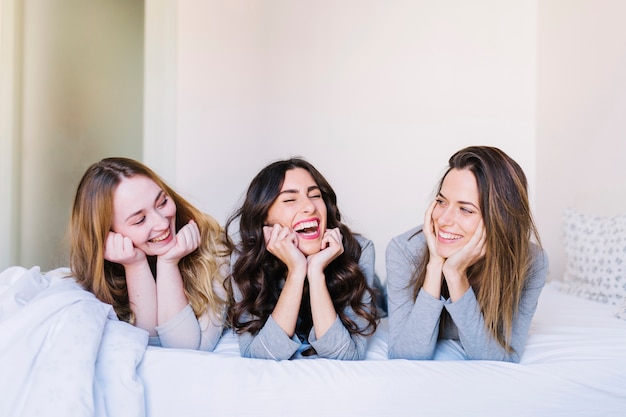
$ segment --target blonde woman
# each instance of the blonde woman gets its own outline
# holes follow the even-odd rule
[[[119,318],[149,332],[151,345],[212,351],[222,335],[228,302],[228,292],[224,286],[229,266],[231,245],[222,228],[215,219],[199,211],[174,191],[149,168],[137,161],[126,158],[106,158],[88,168],[81,180],[76,193],[70,224],[70,265],[74,278],[86,289],[92,292],[101,300],[112,305]]]
[[[416,227],[392,239],[386,250],[389,320],[389,357],[411,359],[475,359],[519,362],[548,269],[548,258],[539,244],[539,238],[529,208],[526,177],[518,164],[502,151],[494,147],[476,146],[460,150],[449,159],[449,167],[440,182],[435,199],[426,212],[423,226]]]

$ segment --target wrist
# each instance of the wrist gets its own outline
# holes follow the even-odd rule
[[[295,267],[297,268],[288,269],[286,280],[291,281],[297,280],[303,282],[307,275],[307,272],[305,268],[299,267]]]
[[[325,282],[325,275],[323,271],[315,268],[309,268],[307,271],[307,279],[309,282],[309,284],[317,282]]]
[[[160,267],[178,267],[178,264],[180,260],[180,258],[174,259],[169,259],[159,256],[157,256],[156,262],[157,268]]]
[[[132,273],[135,271],[141,270],[148,266],[147,259],[148,258],[142,257],[144,258],[137,259],[131,262],[122,264],[123,267],[126,274]]]
[[[453,268],[443,268],[442,273],[449,285],[454,285],[455,283],[459,283],[467,281],[467,276],[465,270],[460,270]]]
[[[427,273],[434,273],[441,274],[443,270],[444,262],[445,260],[442,258],[436,257],[438,258],[430,258],[427,264],[426,269]]]

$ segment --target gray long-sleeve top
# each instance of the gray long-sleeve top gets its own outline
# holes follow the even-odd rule
[[[283,360],[292,358],[303,345],[296,335],[290,338],[287,334],[273,319],[270,314],[265,324],[256,335],[246,332],[237,336],[242,357]],[[314,326],[308,336],[308,341],[317,353],[317,357],[324,358],[346,360],[359,360],[365,357],[367,345],[367,337],[357,334],[350,334],[337,315],[334,322],[328,330],[321,338],[317,339]],[[373,242],[361,236],[355,235],[362,249],[359,264],[369,285],[372,286],[376,278],[374,269],[375,259],[375,252]],[[368,324],[366,320],[355,314],[351,307],[346,307],[345,312],[360,328],[365,328]],[[233,295],[236,302],[240,301],[242,297],[240,290],[233,281]],[[362,302],[369,303],[370,298],[368,293]],[[231,258],[232,265],[237,261],[234,254]],[[243,315],[242,319],[246,321],[249,315]]]
[[[407,359],[432,359],[438,339],[454,339],[459,341],[469,359],[474,359],[519,362],[528,334],[531,321],[536,309],[539,296],[544,285],[548,270],[548,259],[546,253],[535,244],[531,247],[532,259],[517,313],[514,317],[511,342],[513,352],[509,353],[494,339],[485,326],[482,313],[474,292],[471,286],[459,300],[452,302],[448,299],[436,299],[423,290],[419,291],[417,298],[413,300],[413,288],[409,283],[415,269],[416,261],[422,257],[428,248],[420,226],[411,229],[391,240],[386,249],[387,288],[389,319],[389,334],[388,355],[390,359],[402,358]],[[451,318],[440,332],[440,317],[445,307]]]
[[[170,348],[192,349],[213,352],[223,333],[226,314],[226,305],[222,309],[221,314],[217,315],[208,305],[206,310],[200,317],[196,317],[191,305],[187,304],[184,308],[167,322],[156,327],[157,335],[149,338],[149,345]],[[223,282],[229,275],[229,259],[223,258],[219,261],[221,265],[219,278],[212,282],[213,291],[223,300],[227,300],[227,295]]]

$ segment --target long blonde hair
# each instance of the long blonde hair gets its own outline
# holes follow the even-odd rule
[[[113,198],[116,188],[122,179],[140,175],[151,179],[172,199],[176,206],[176,232],[192,219],[197,223],[202,239],[199,248],[181,259],[179,263],[185,294],[197,318],[210,308],[217,317],[222,317],[230,300],[221,298],[214,290],[214,285],[227,285],[228,281],[225,276],[232,246],[231,242],[221,226],[214,218],[200,211],[188,202],[167,185],[157,174],[140,162],[126,158],[106,158],[88,167],[78,186],[71,215],[69,230],[70,242],[70,266],[73,277],[86,289],[94,293],[101,301],[111,304],[119,318],[134,324],[134,315],[130,306],[124,270],[123,266],[104,259],[105,243],[113,221]],[[226,295],[231,293],[225,288]]]
[[[540,246],[539,236],[531,214],[527,191],[527,179],[521,167],[512,159],[498,148],[483,146],[474,146],[461,149],[449,159],[449,167],[439,183],[437,193],[441,190],[446,175],[453,169],[466,169],[473,173],[477,181],[480,207],[487,235],[486,246],[486,256],[468,269],[467,275],[482,311],[486,327],[492,336],[508,351],[512,350],[510,344],[514,316],[516,315],[530,265],[532,255],[531,251],[532,239]],[[413,278],[415,298],[424,282],[429,254],[426,250],[424,256],[418,260]],[[442,293],[447,296],[447,287],[443,286]],[[441,321],[445,323],[449,317],[444,316]]]

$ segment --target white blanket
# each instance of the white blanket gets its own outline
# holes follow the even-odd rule
[[[111,307],[99,301],[90,293],[84,290],[71,278],[67,278],[68,269],[59,269],[43,275],[37,266],[29,270],[21,267],[11,267],[0,274],[0,417],[59,416],[137,417],[145,415],[143,382],[137,376],[136,369],[142,358],[147,344],[147,333],[128,324],[118,321]]]

